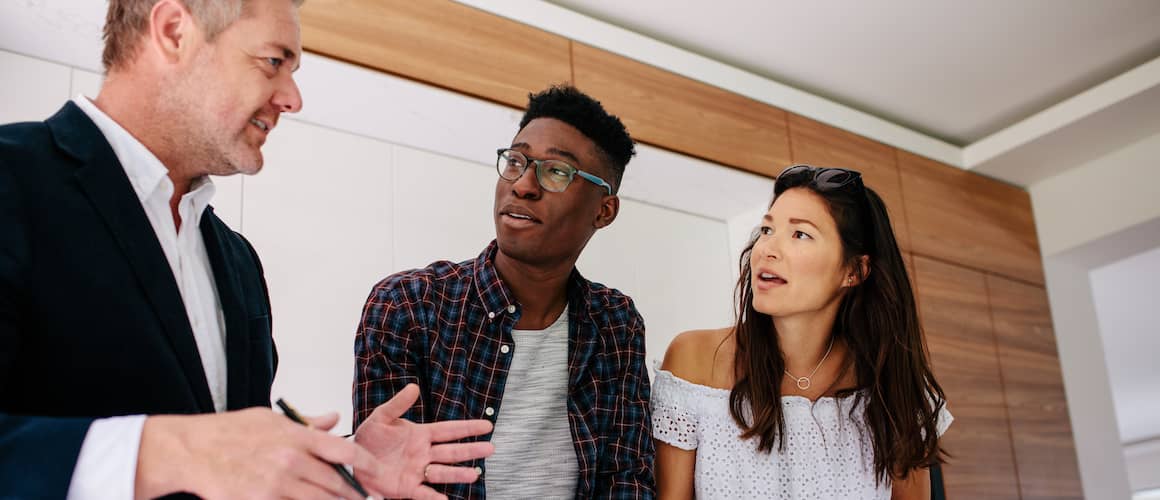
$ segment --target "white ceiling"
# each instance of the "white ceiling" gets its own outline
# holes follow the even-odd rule
[[[1160,440],[1160,361],[1156,360],[1160,352],[1160,324],[1156,320],[1156,310],[1160,295],[1160,247],[1091,270],[1090,277],[1092,291],[1102,338],[1120,429],[1121,440],[1126,443],[1148,440]]]
[[[688,0],[548,0],[563,7],[841,103],[960,146],[970,144],[1050,106],[1160,55],[1160,2],[1153,0],[1021,0],[1014,2],[991,0],[963,2],[917,0],[804,2],[796,0],[719,0],[712,2]]]

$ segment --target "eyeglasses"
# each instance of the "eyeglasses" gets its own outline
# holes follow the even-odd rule
[[[819,189],[826,191],[843,187],[852,184],[862,185],[860,172],[853,170],[842,168],[816,167],[802,164],[789,167],[778,175],[775,185],[786,178],[803,174],[812,174],[811,182]]]
[[[531,159],[519,151],[501,147],[497,152],[497,173],[505,180],[514,182],[521,178],[531,162],[536,165],[535,173],[539,184],[544,190],[552,192],[564,192],[576,175],[584,179],[606,189],[608,195],[612,195],[612,187],[605,181],[599,177],[575,168],[564,161],[551,159],[543,160],[537,160]]]

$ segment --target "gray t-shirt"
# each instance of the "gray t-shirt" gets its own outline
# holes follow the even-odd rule
[[[512,358],[491,442],[495,445],[495,454],[486,460],[486,491],[489,499],[569,499],[575,497],[579,470],[567,412],[568,370],[568,311],[566,307],[560,317],[545,330],[512,330],[513,344],[506,354]]]

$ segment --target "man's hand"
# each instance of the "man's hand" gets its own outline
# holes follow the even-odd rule
[[[413,498],[423,500],[446,500],[445,496],[422,483],[468,483],[479,479],[474,468],[448,465],[489,456],[494,452],[493,444],[486,442],[437,444],[489,433],[493,426],[488,420],[469,420],[416,424],[400,417],[414,404],[419,395],[419,387],[410,383],[390,400],[376,408],[356,431],[355,441],[374,454],[384,468],[379,474],[356,471],[356,477],[365,485],[391,498]]]
[[[146,419],[142,433],[135,485],[136,498],[151,498],[175,492],[190,492],[206,498],[328,498],[363,499],[327,462],[352,465],[356,471],[377,476],[383,473],[381,465],[372,454],[357,444],[325,432],[338,422],[338,414],[310,419],[310,427],[300,425],[266,407],[217,414],[190,416],[151,416]],[[364,484],[376,495],[379,489]]]

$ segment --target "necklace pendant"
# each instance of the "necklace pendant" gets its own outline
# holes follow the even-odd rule
[[[796,384],[799,389],[804,391],[809,389],[811,385],[811,380],[807,377],[801,377],[796,379]]]

